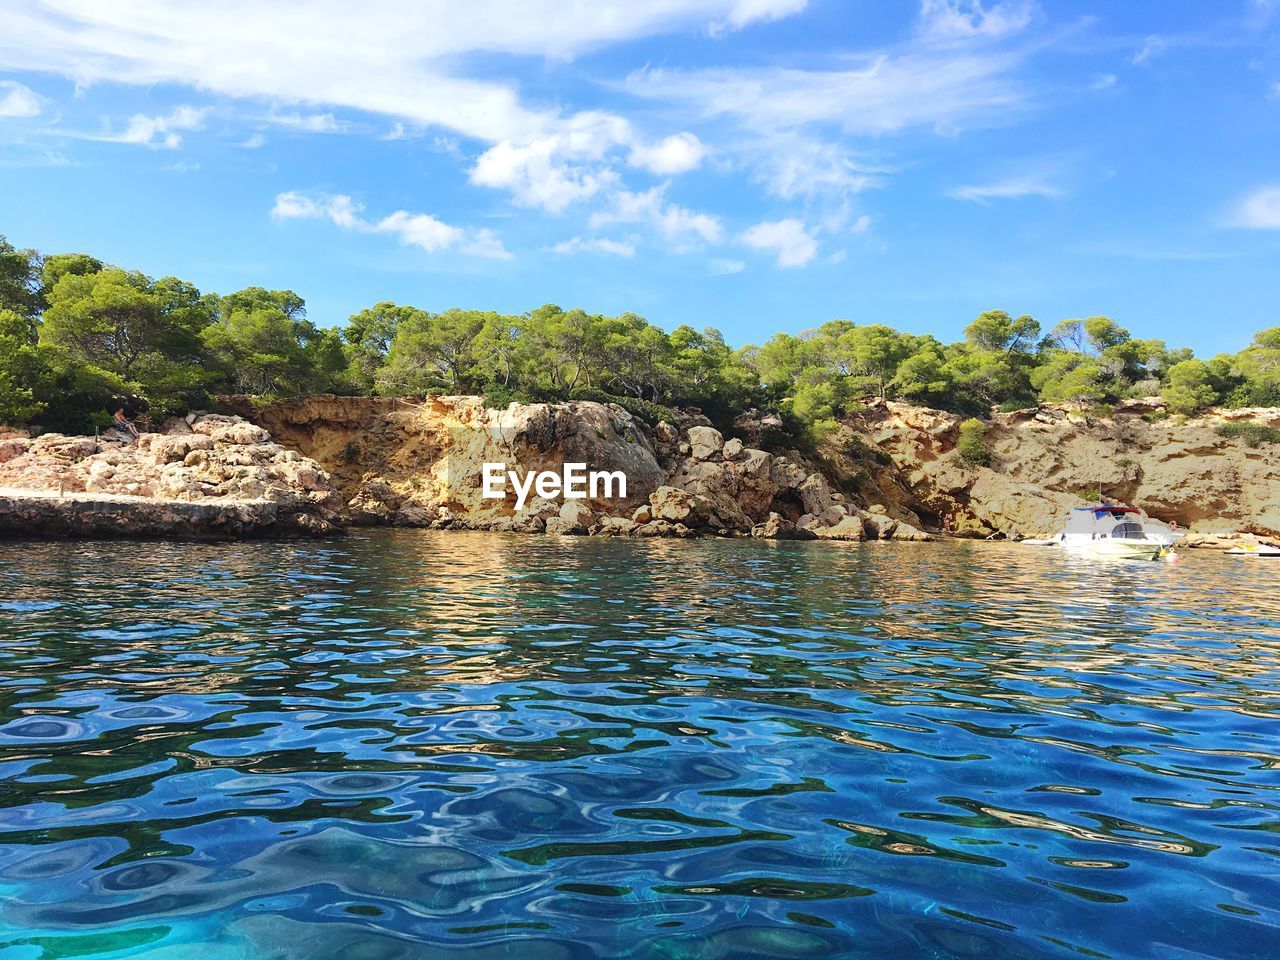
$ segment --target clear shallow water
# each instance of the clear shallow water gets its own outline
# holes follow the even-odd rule
[[[845,545],[626,541],[382,532],[328,543],[220,545],[0,543],[0,958],[122,957],[177,958],[609,957],[1262,958],[1280,954],[1280,564],[1193,553],[1181,563],[1091,567],[1040,550],[977,544]]]

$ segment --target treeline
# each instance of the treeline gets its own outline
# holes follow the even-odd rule
[[[1160,393],[1174,412],[1191,413],[1207,405],[1280,405],[1280,327],[1260,332],[1242,352],[1202,361],[1157,339],[1137,339],[1105,317],[1065,321],[1045,333],[1033,318],[989,310],[967,326],[963,341],[950,344],[883,326],[834,321],[797,336],[778,334],[762,346],[731,349],[717,330],[681,326],[668,333],[632,313],[609,317],[548,305],[518,316],[459,309],[436,312],[384,302],[355,314],[341,327],[316,326],[297,293],[252,287],[229,295],[206,294],[173,276],[159,279],[108,265],[87,254],[51,254],[16,249],[0,236],[0,422],[27,422],[39,428],[74,432],[104,425],[117,405],[158,418],[209,404],[211,397],[231,392],[286,398],[321,392],[410,396],[432,393],[479,393],[499,407],[512,400],[615,399],[645,416],[660,417],[663,407],[696,405],[721,424],[750,407],[780,411],[795,432],[817,440],[867,396],[892,396],[976,416],[1051,400],[1093,405]]]

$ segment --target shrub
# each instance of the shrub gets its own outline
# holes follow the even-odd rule
[[[482,394],[486,407],[499,410],[504,409],[515,399],[514,393],[508,385],[497,383],[488,383],[483,388]]]
[[[595,388],[579,387],[571,392],[570,399],[591,401],[617,404],[634,416],[654,426],[664,420],[675,423],[678,419],[675,411],[667,406],[632,397],[617,396]]]
[[[1280,430],[1252,421],[1234,421],[1218,425],[1214,430],[1218,435],[1231,439],[1242,439],[1250,448],[1256,448],[1265,443],[1273,443],[1280,442]]]
[[[960,423],[957,450],[961,459],[968,464],[976,466],[989,464],[991,458],[991,452],[984,439],[985,433],[985,426],[981,421],[975,418],[971,418]]]

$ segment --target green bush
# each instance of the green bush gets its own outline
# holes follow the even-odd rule
[[[654,426],[662,421],[674,422],[678,419],[675,411],[663,405],[632,397],[617,396],[595,388],[577,387],[570,394],[570,399],[591,401],[617,404],[634,416]]]
[[[489,408],[499,410],[504,409],[516,399],[513,391],[507,385],[498,383],[488,383],[483,387],[482,394],[485,404]]]
[[[961,459],[968,464],[976,466],[987,465],[991,459],[991,452],[985,441],[985,426],[981,421],[975,418],[971,418],[960,423],[957,450]]]
[[[1242,439],[1250,448],[1256,448],[1265,443],[1273,443],[1280,442],[1280,430],[1252,421],[1235,421],[1221,424],[1216,427],[1215,431],[1218,435],[1231,439]]]

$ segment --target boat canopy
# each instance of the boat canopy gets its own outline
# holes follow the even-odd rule
[[[1134,514],[1141,513],[1136,508],[1120,505],[1096,505],[1076,507],[1074,510],[1081,511],[1090,511],[1096,516],[1100,516],[1108,514]]]
[[[1141,532],[1141,526],[1128,520],[1129,516],[1139,516],[1139,511],[1130,507],[1106,505],[1093,505],[1074,508],[1068,518],[1065,534],[1087,534],[1091,536],[1099,534],[1129,539],[1137,539],[1128,528],[1131,527]],[[1109,520],[1126,521],[1113,527],[1105,523]]]

